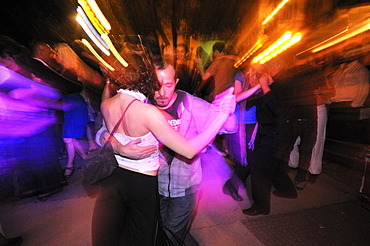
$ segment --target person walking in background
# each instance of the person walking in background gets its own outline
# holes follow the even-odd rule
[[[209,102],[212,102],[216,95],[220,93],[233,85],[234,81],[235,75],[237,71],[234,67],[236,57],[232,55],[228,55],[225,50],[226,48],[226,44],[222,42],[217,42],[212,46],[213,52],[213,62],[206,71],[199,63],[198,67],[202,77],[202,81],[198,87],[195,91],[196,95],[200,96]]]
[[[225,43],[221,42],[217,42],[212,46],[213,52],[213,62],[205,72],[203,68],[200,63],[198,67],[203,79],[195,91],[195,95],[204,99],[209,102],[213,101],[216,95],[229,88],[234,84],[235,75],[237,71],[234,65],[236,57],[234,55],[230,55],[226,52],[228,49]],[[227,152],[225,138],[223,135],[218,135],[215,140],[214,145],[210,146],[217,152],[221,155],[226,156]]]

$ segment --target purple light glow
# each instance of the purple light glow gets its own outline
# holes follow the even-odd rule
[[[0,138],[28,137],[35,134],[44,129],[55,121],[55,117],[54,112],[49,109],[57,105],[56,101],[60,98],[60,94],[51,88],[28,79],[0,65]]]
[[[22,196],[28,194],[41,193],[49,187],[50,183],[48,179],[55,179],[53,175],[56,165],[60,168],[55,149],[56,137],[56,109],[60,107],[58,101],[61,95],[53,89],[24,77],[11,70],[0,65],[0,184],[0,198],[11,195]],[[13,186],[15,176],[17,176],[18,182],[16,187]]]

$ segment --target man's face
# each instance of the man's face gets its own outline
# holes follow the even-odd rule
[[[176,86],[177,80],[175,80],[175,71],[173,67],[169,65],[163,70],[156,70],[156,73],[161,86],[160,90],[156,91],[154,97],[154,99],[157,105],[158,106],[162,108],[167,108],[171,106],[175,100],[176,98],[175,88]]]

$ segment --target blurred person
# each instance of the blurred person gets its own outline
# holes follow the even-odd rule
[[[90,152],[94,150],[98,147],[95,142],[95,131],[96,133],[95,126],[95,120],[96,114],[97,114],[92,105],[90,101],[90,93],[87,88],[84,88],[80,94],[83,98],[86,104],[88,112],[87,135],[88,147],[88,152]]]
[[[183,43],[177,45],[176,50],[176,65],[175,67],[177,76],[179,80],[176,86],[176,89],[182,90],[187,92],[191,94],[193,94],[194,88],[194,84],[198,84],[198,82],[196,82],[197,77],[195,77],[195,71],[190,69],[189,62],[189,49],[188,45],[187,45]],[[199,75],[198,78],[199,80]]]
[[[213,61],[207,70],[206,70],[199,64],[198,68],[201,73],[202,77],[202,81],[198,87],[195,92],[203,98],[209,102],[212,102],[216,95],[220,93],[233,85],[236,70],[234,67],[235,60],[235,56],[229,55],[225,52],[226,44],[222,42],[217,42],[212,46],[213,52]]]
[[[244,184],[249,174],[249,168],[248,166],[252,159],[251,158],[255,136],[257,129],[256,106],[246,108],[247,99],[259,90],[260,86],[255,69],[251,67],[247,75],[247,81],[242,70],[236,73],[234,85],[234,93],[236,97],[237,106],[235,112],[239,125],[237,133],[226,135],[227,148],[232,161],[234,162],[234,171],[230,179],[226,181],[223,187],[223,192],[226,194],[231,196],[235,201],[242,201],[243,199],[238,192],[239,187]]]
[[[58,55],[56,51],[48,44],[44,42],[38,41],[40,42],[37,42],[32,45],[33,51],[33,58],[39,61],[49,68],[50,69],[59,75],[69,80],[76,81],[78,76],[75,70],[69,67],[65,67],[62,63],[58,62]]]
[[[0,35],[0,57],[1,65],[8,68],[25,77],[30,78],[32,75],[29,67],[31,63],[31,52],[28,48],[9,37],[5,35]]]
[[[170,64],[174,66],[175,66],[175,54],[176,52],[174,46],[171,44],[167,44],[169,45],[165,45],[162,50],[163,55],[163,59],[166,64]]]
[[[79,154],[82,159],[86,159],[87,155],[85,150],[81,143],[82,138],[86,137],[87,133],[89,117],[88,119],[88,110],[87,105],[84,99],[79,92],[74,94],[63,95],[63,107],[64,117],[62,137],[65,144],[66,149],[67,153],[67,162],[64,173],[64,177],[68,178],[74,173],[75,169],[74,165],[75,159],[75,153]]]
[[[292,61],[287,68],[282,70],[274,76],[275,83],[278,87],[276,91],[282,106],[279,118],[279,144],[277,154],[278,159],[285,165],[288,165],[290,154],[298,137],[300,137],[299,154],[299,161],[294,181],[297,189],[302,190],[306,187],[311,159],[312,150],[316,142],[317,128],[317,89],[325,83],[325,78],[323,72],[312,66],[309,62],[310,58],[299,60],[294,57],[296,56],[291,56]]]
[[[32,61],[30,65],[31,70],[35,77],[39,78],[41,83],[47,84],[49,86],[59,91],[63,94],[67,94],[79,92],[81,91],[81,84],[77,81],[77,77],[76,73],[72,70],[68,69],[61,73],[64,69],[61,64],[58,63],[56,57],[56,53],[47,43],[43,42],[35,42],[32,47]]]
[[[228,55],[226,52],[227,48],[225,43],[221,42],[217,42],[212,46],[213,54],[213,62],[205,72],[203,66],[200,66],[198,68],[202,76],[202,80],[198,87],[196,88],[195,93],[197,96],[202,98],[211,103],[214,100],[215,96],[233,85],[236,72],[237,71],[234,67],[236,57],[232,55]],[[226,147],[225,137],[221,135],[218,135],[215,140],[213,146],[215,151],[221,155],[226,156],[228,151]]]
[[[211,63],[212,62],[210,57],[206,51],[204,50],[202,46],[198,46],[196,50],[196,53],[195,58],[193,64],[193,74],[194,72],[193,79],[194,77],[193,84],[193,95],[197,94],[195,93],[197,89],[202,81],[202,72],[204,75],[204,71],[207,70]]]
[[[40,79],[40,82],[46,84],[59,91],[64,95],[76,93],[80,93],[82,89],[81,83],[77,81],[78,77],[75,70],[67,68],[58,62],[58,55],[54,49],[50,45],[45,42],[41,41],[37,41],[32,44],[33,57],[32,67],[32,71],[35,76]],[[62,135],[63,129],[64,114],[63,110],[61,110],[56,112],[57,117],[57,121],[55,125],[55,129],[56,135],[54,141],[54,145],[56,146],[58,153],[58,157],[60,160],[64,159],[68,156],[64,141]]]
[[[361,44],[357,43],[352,43],[345,46],[342,53],[339,55],[337,55],[337,63],[341,63],[335,69],[335,70],[331,77],[331,82],[334,87],[335,91],[335,95],[329,99],[332,104],[330,107],[351,107],[355,108],[364,106],[365,101],[368,97],[369,93],[370,71],[363,65],[358,60],[359,56],[355,54],[358,53],[361,48]]]
[[[275,156],[277,148],[279,144],[277,136],[277,123],[281,105],[275,93],[276,87],[276,82],[272,83],[273,81],[269,74],[264,73],[257,76],[261,88],[261,92],[248,99],[247,104],[247,109],[253,105],[256,106],[256,114],[258,125],[257,131],[253,145],[254,147],[248,163],[249,170],[251,177],[251,194],[253,203],[251,207],[242,211],[246,215],[252,216],[269,214],[271,209],[271,191],[272,185],[275,189],[274,194],[280,197],[289,198],[296,198],[297,194],[295,187],[284,168]],[[245,95],[241,92],[237,100],[250,96],[247,90]]]
[[[335,94],[335,90],[331,84],[326,78],[326,76],[320,76],[324,81],[314,92],[316,96],[317,114],[317,122],[316,141],[312,151],[310,165],[308,170],[310,175],[309,176],[308,181],[312,183],[315,182],[316,178],[322,171],[322,167],[324,147],[326,136],[326,126],[328,117],[327,112],[327,108],[326,104],[327,100]],[[299,161],[299,147],[301,138],[299,136],[295,143],[292,151],[289,158],[289,166],[293,168],[297,168]],[[319,73],[324,73],[324,68],[317,64],[316,63],[315,67]]]
[[[201,67],[203,71],[204,70],[207,70],[211,63],[212,62],[210,57],[208,53],[204,50],[202,46],[198,46],[196,50],[195,65],[197,67]]]
[[[53,45],[52,51],[56,53],[55,59],[62,67],[61,71],[58,72],[68,77],[73,74],[72,79],[80,81],[85,84],[92,84],[98,87],[103,80],[103,76],[96,70],[95,70],[85,63],[67,43],[60,42]]]
[[[51,195],[62,190],[62,188],[65,184],[61,169],[53,143],[55,135],[54,126],[56,120],[55,111],[61,109],[60,99],[61,95],[56,91],[48,86],[38,82],[30,72],[30,70],[24,69],[29,63],[25,64],[31,57],[23,59],[29,52],[23,53],[22,49],[18,50],[14,48],[14,42],[5,42],[5,45],[0,46],[0,63],[6,67],[0,67],[0,102],[1,124],[0,143],[1,157],[4,164],[3,168],[9,170],[1,173],[11,175],[15,174],[16,180],[10,184],[11,188],[16,196],[28,196],[37,195],[40,200],[45,200]],[[22,71],[23,76],[17,73],[18,71]],[[1,38],[1,42],[5,40]]]
[[[75,171],[74,165],[75,155],[77,152],[83,160],[87,156],[80,141],[82,137],[86,137],[88,126],[88,108],[86,103],[81,95],[82,87],[80,87],[79,93],[63,94],[63,113],[62,136],[67,156],[67,163],[64,172],[64,176],[68,179]],[[38,60],[55,73],[67,80],[75,84],[80,84],[78,75],[72,64],[68,64],[65,58],[71,55],[70,48],[65,44],[57,44],[59,54],[49,45],[44,42],[36,42],[33,46],[34,59]],[[75,65],[76,61],[73,62]]]
[[[213,139],[235,107],[235,98],[232,94],[232,88],[219,96],[213,105],[215,111],[207,123],[203,132],[187,140],[176,131],[171,128],[167,121],[168,116],[154,106],[144,103],[147,97],[154,97],[154,91],[160,90],[160,85],[149,56],[145,50],[138,50],[133,46],[131,51],[126,49],[123,54],[129,64],[117,77],[116,81],[120,83],[121,88],[116,95],[102,102],[101,109],[108,129],[110,131],[125,111],[125,116],[117,131],[114,135],[123,145],[134,139],[142,138],[142,145],[155,145],[159,146],[159,142],[188,159],[192,159]],[[153,245],[155,239],[158,211],[157,200],[158,186],[157,175],[160,163],[160,156],[158,152],[148,158],[137,160],[133,160],[116,155],[119,166],[112,175],[102,182],[94,210],[92,227],[93,245],[118,245],[124,243],[128,245]],[[164,97],[161,101],[165,101]]]
[[[38,41],[40,42],[35,42],[32,46],[34,59],[36,59],[42,62],[48,66],[49,67],[60,73],[63,69],[62,65],[57,62],[57,56],[56,51],[52,49],[50,45],[44,42]]]

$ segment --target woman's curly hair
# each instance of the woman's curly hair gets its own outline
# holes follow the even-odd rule
[[[118,87],[125,89],[134,90],[138,91],[142,93],[147,97],[152,97],[154,94],[154,92],[160,89],[160,84],[156,75],[155,67],[154,67],[151,54],[143,46],[139,47],[125,42],[122,52],[120,53],[122,57],[126,60],[129,65],[126,67],[121,66],[121,69],[117,69],[115,72],[110,72],[108,76],[111,77]]]

